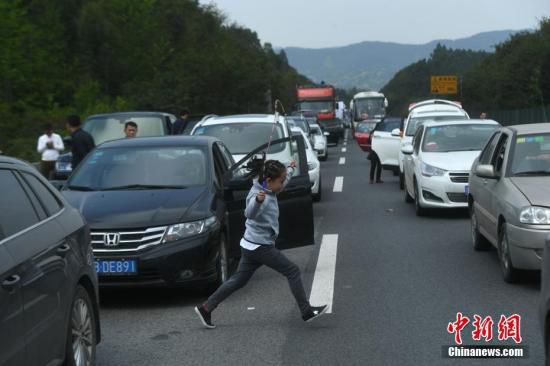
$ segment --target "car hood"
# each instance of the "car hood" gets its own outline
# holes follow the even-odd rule
[[[532,205],[550,207],[550,177],[546,176],[540,177],[515,177],[511,178],[512,183],[521,191]]]
[[[435,153],[430,153],[422,152],[422,161],[430,165],[449,171],[470,171],[474,161],[479,155],[481,151],[459,151],[455,152]]]
[[[204,208],[209,204],[199,204],[207,194],[207,187],[201,186],[175,190],[170,189],[162,190],[142,190],[86,192],[65,190],[61,192],[72,206],[78,209],[92,228],[110,229],[131,228],[141,228],[167,225],[185,221],[191,221],[203,218],[208,214]]]

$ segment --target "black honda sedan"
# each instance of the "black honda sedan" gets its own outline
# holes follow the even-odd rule
[[[65,201],[57,191],[31,165],[15,159],[0,156],[0,365],[93,365],[95,361],[96,345],[100,339],[98,295],[98,283],[95,271],[89,229],[80,214]]]
[[[240,256],[239,242],[244,230],[244,215],[245,199],[252,182],[244,167],[247,160],[266,147],[261,147],[244,158],[240,164],[234,164],[231,154],[220,140],[208,137],[173,136],[129,139],[106,142],[91,152],[69,179],[61,192],[79,210],[90,225],[97,270],[101,286],[133,286],[176,285],[204,283],[219,284],[227,279],[230,259]],[[279,244],[281,248],[313,244],[313,220],[307,164],[303,141],[292,142],[301,173],[292,179],[284,193],[279,196],[281,215],[281,232]],[[289,140],[274,143],[291,143]]]

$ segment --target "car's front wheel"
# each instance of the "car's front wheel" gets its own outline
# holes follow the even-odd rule
[[[426,211],[424,207],[421,206],[420,199],[420,194],[417,182],[415,179],[414,186],[415,195],[414,199],[415,207],[415,211],[417,216],[424,216]]]
[[[519,270],[514,267],[511,258],[509,243],[507,232],[507,227],[506,223],[502,223],[499,231],[499,235],[498,252],[500,265],[504,281],[508,283],[512,283],[516,282],[519,276]]]
[[[66,366],[90,366],[95,364],[96,353],[97,333],[95,314],[91,299],[84,287],[78,285],[75,294],[71,308],[66,348]]]
[[[220,244],[218,253],[217,266],[217,278],[216,285],[218,286],[222,284],[228,280],[229,276],[229,264],[227,248],[227,243],[223,234],[220,239]]]
[[[318,190],[319,191],[315,194],[313,194],[313,201],[316,202],[320,202],[322,197],[322,182],[321,177],[319,177]]]
[[[477,251],[481,251],[489,249],[490,247],[488,240],[484,236],[480,234],[479,229],[479,225],[476,212],[472,202],[472,206],[470,210],[471,226],[471,232],[473,248]]]

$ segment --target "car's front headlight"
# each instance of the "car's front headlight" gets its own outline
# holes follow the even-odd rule
[[[438,168],[428,164],[422,162],[421,167],[421,171],[422,175],[427,177],[436,176],[441,176],[445,175],[446,171],[446,170]]]
[[[170,242],[178,240],[201,234],[205,232],[210,228],[217,224],[217,220],[215,216],[202,220],[177,224],[169,226],[163,239],[163,243]]]
[[[520,215],[520,222],[525,224],[546,225],[550,225],[550,209],[544,207],[530,206],[532,207],[527,207],[521,210]]]
[[[317,163],[314,161],[310,161],[312,162],[308,162],[308,170],[311,171],[316,169],[317,167]]]

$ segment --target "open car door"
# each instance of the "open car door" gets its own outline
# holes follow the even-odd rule
[[[288,160],[295,160],[297,167],[294,175],[283,191],[278,194],[278,198],[280,213],[279,221],[280,225],[280,232],[275,246],[280,249],[287,249],[314,244],[313,210],[311,195],[311,187],[308,172],[306,152],[303,140],[292,137],[272,141],[267,159],[270,159],[272,151],[288,151]],[[253,178],[248,167],[251,160],[266,151],[268,144],[264,144],[250,153],[238,162],[229,170],[225,180],[225,198],[227,209],[227,221],[228,237],[230,245],[229,254],[233,257],[240,256],[240,241],[244,234],[246,217],[243,215],[246,204],[246,199],[253,182]],[[280,161],[288,166],[289,161]],[[272,154],[278,157],[281,154]]]

